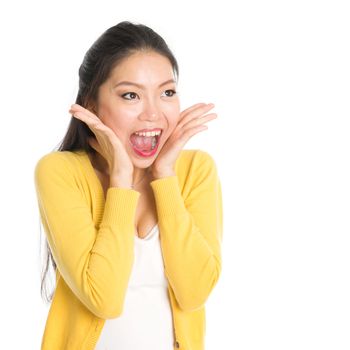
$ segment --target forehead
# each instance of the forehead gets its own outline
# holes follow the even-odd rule
[[[151,51],[146,52],[137,52],[132,54],[125,58],[115,66],[111,72],[111,82],[114,84],[121,80],[128,80],[143,83],[147,82],[156,84],[165,80],[174,78],[173,68],[168,58],[158,53]]]

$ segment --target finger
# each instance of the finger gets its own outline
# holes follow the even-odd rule
[[[211,113],[206,115],[205,115],[194,119],[189,122],[190,124],[193,120],[195,124],[202,124],[215,119],[217,118],[217,114],[215,113]]]
[[[182,111],[181,114],[185,113],[186,114],[199,107],[207,105],[204,103],[198,103]]]
[[[78,104],[73,104],[71,107],[70,112],[79,112],[77,111],[84,113],[88,116],[94,119],[96,119],[101,120],[98,117],[87,109],[83,107]]]
[[[95,138],[91,137],[89,137],[88,140],[89,145],[93,147],[95,149],[96,149],[97,141]]]
[[[198,125],[202,125],[208,122],[217,118],[217,114],[215,113],[211,113],[204,116],[195,118],[190,120],[185,124],[183,125],[183,129],[185,129],[195,127]]]
[[[101,120],[97,117],[93,115],[90,115],[84,112],[80,111],[78,111],[70,110],[70,113],[74,116],[76,116],[78,112],[79,114],[77,115],[85,117],[84,121],[85,120],[87,119],[85,118],[90,118],[87,120],[93,120],[97,122],[101,122]]]
[[[89,137],[88,140],[89,145],[93,148],[98,152],[101,153],[101,148],[98,142],[95,138],[91,137]]]
[[[73,117],[77,118],[84,122],[90,127],[90,126],[94,128],[98,127],[101,123],[102,124],[100,120],[97,118],[93,118],[89,116],[82,112],[74,112]]]
[[[189,129],[184,132],[180,138],[180,139],[183,143],[182,147],[183,146],[188,142],[190,138],[194,136],[196,134],[200,132],[208,129],[208,126],[204,125],[200,125]]]
[[[111,130],[106,126],[99,120],[97,121],[92,119],[80,112],[75,112],[75,117],[85,123],[93,133],[97,139],[101,138],[98,136],[102,135],[106,135],[109,138],[113,139],[114,138],[114,134],[112,130]]]
[[[195,118],[200,116],[205,113],[207,113],[210,109],[214,108],[214,105],[212,104],[208,104],[204,106],[201,106],[195,109],[191,112],[191,116]]]
[[[87,140],[89,145],[94,149],[96,150],[95,146],[93,142],[92,138],[88,138]]]
[[[74,116],[84,122],[94,134],[96,138],[98,141],[97,147],[99,147],[99,141],[103,142],[103,140],[106,136],[112,143],[118,142],[117,143],[121,144],[119,139],[113,131],[113,130],[106,126],[101,120],[97,118],[97,120],[85,115],[84,113],[80,112],[75,112]]]
[[[209,110],[213,108],[214,106],[214,104],[210,103],[211,104],[199,103],[185,110],[180,114],[183,115],[187,115],[191,113],[204,113]]]
[[[181,127],[191,120],[191,119],[198,118],[202,115],[206,113],[211,109],[214,108],[214,104],[209,104],[202,106],[198,106],[198,107],[193,109],[189,114],[185,115],[184,116],[180,121],[178,125]]]

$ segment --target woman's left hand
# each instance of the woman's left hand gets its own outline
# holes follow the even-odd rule
[[[208,129],[205,123],[218,117],[216,113],[205,114],[215,106],[212,104],[198,103],[186,109],[180,113],[179,121],[173,132],[169,137],[163,146],[151,167],[152,174],[154,179],[175,175],[174,166],[181,150],[191,137],[200,132]]]

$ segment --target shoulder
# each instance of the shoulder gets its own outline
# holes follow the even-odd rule
[[[206,151],[199,149],[187,149],[181,151],[180,157],[179,157],[177,166],[180,168],[187,168],[187,170],[198,168],[198,167],[203,168],[212,167],[216,167],[216,163],[214,159],[210,153]]]
[[[34,168],[34,174],[36,178],[43,176],[47,176],[51,174],[56,174],[67,177],[74,173],[74,164],[78,161],[77,157],[80,155],[74,152],[70,151],[52,151],[40,157],[36,162]]]
[[[179,177],[180,181],[184,185],[187,181],[193,182],[202,181],[202,179],[212,175],[217,176],[217,168],[216,163],[214,159],[210,153],[206,151],[198,149],[188,149],[182,150],[176,165],[176,172]]]

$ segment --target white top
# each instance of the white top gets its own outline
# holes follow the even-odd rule
[[[95,350],[132,350],[136,349],[151,350],[173,350],[174,346],[174,340],[172,311],[167,289],[168,283],[164,271],[163,259],[160,244],[158,223],[156,224],[150,232],[142,239],[135,235],[134,255],[134,262],[127,290],[122,314],[118,317],[113,319],[106,319],[104,326],[96,345]]]

